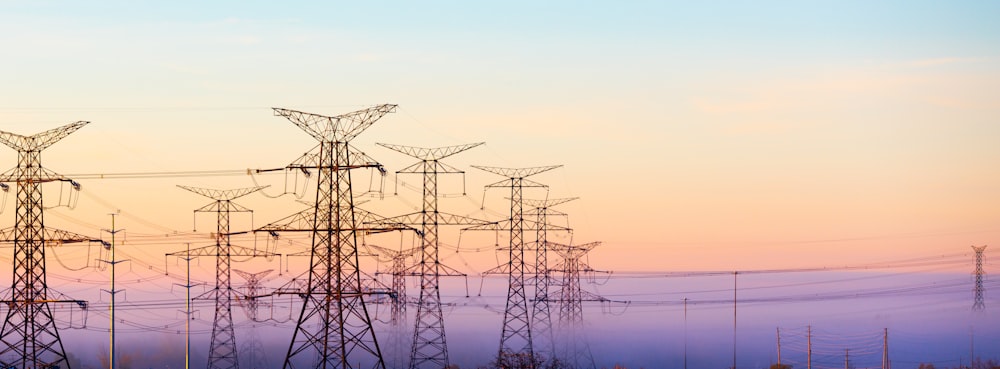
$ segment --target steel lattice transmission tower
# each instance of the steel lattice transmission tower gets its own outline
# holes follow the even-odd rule
[[[254,187],[226,190],[221,190],[183,186],[178,186],[183,189],[216,200],[194,211],[217,213],[217,227],[214,236],[216,244],[168,254],[172,256],[194,257],[199,256],[216,256],[216,283],[213,289],[202,295],[194,298],[204,300],[211,299],[215,301],[215,312],[207,368],[212,369],[235,369],[239,367],[232,314],[232,299],[237,293],[231,288],[231,256],[268,257],[275,256],[276,254],[249,248],[231,245],[230,220],[232,212],[251,212],[251,210],[233,202],[236,199],[258,191],[265,187]]]
[[[536,241],[534,245],[534,250],[536,254],[536,260],[534,266],[533,280],[535,288],[531,314],[532,319],[531,327],[535,345],[535,352],[552,359],[555,357],[550,304],[550,287],[553,281],[548,264],[548,230],[555,229],[571,231],[567,228],[557,228],[550,224],[549,216],[566,216],[566,214],[550,208],[577,199],[575,196],[571,198],[547,199],[523,199],[523,203],[532,208],[525,215],[535,215],[537,220],[535,229],[536,233]]]
[[[262,280],[274,270],[270,269],[255,273],[251,273],[235,269],[231,270],[236,273],[246,280],[246,284],[239,289],[239,305],[244,308],[246,315],[254,322],[259,321],[259,315],[258,308],[261,304],[256,297],[264,294],[264,288],[261,284]],[[255,326],[251,324],[250,329],[248,333],[244,344],[240,349],[245,353],[244,362],[250,369],[267,368],[269,367],[266,357],[266,352],[260,340]]]
[[[582,303],[586,301],[603,302],[610,301],[605,298],[582,290],[580,281],[581,273],[594,271],[586,263],[580,260],[590,251],[600,245],[600,241],[579,245],[566,245],[554,243],[550,243],[550,248],[562,257],[563,261],[553,268],[562,274],[561,288],[555,301],[559,303],[559,329],[561,333],[562,359],[573,368],[596,368],[583,327],[583,314]]]
[[[526,179],[527,177],[561,167],[562,165],[525,168],[504,168],[480,166],[472,166],[478,169],[505,177],[506,179],[486,186],[486,188],[510,188],[510,194],[509,243],[510,241],[508,262],[504,267],[508,273],[509,286],[500,345],[497,361],[501,366],[521,365],[526,364],[533,367],[536,360],[533,350],[531,320],[525,288],[524,231],[523,188],[546,188],[548,186]]]
[[[973,311],[981,311],[985,310],[984,293],[983,280],[984,272],[982,264],[983,264],[983,256],[984,250],[988,246],[985,245],[981,246],[971,246],[975,252],[975,270],[974,274],[975,278]]]
[[[56,246],[63,243],[99,241],[92,238],[60,230],[48,228],[44,225],[42,190],[41,185],[46,182],[62,181],[71,183],[78,190],[79,184],[42,167],[40,155],[42,151],[90,122],[80,121],[29,136],[0,131],[0,142],[18,151],[18,163],[16,167],[0,175],[0,183],[16,183],[17,206],[14,227],[0,230],[0,241],[14,243],[13,268],[13,277],[9,300],[3,302],[7,304],[8,309],[0,334],[0,362],[4,368],[45,368],[58,367],[69,368],[66,354],[55,323],[51,303],[73,302],[85,307],[86,302],[60,299],[50,294],[46,279],[45,246]]]
[[[554,270],[559,271],[562,275],[558,296],[554,301],[559,303],[559,321],[561,325],[572,324],[578,324],[583,321],[583,314],[582,303],[587,301],[598,302],[610,301],[603,297],[584,291],[580,282],[581,273],[594,271],[590,266],[581,260],[588,252],[602,243],[595,242],[579,245],[566,245],[550,242],[550,248],[562,257],[563,261],[555,266]]]
[[[394,250],[384,247],[366,243],[362,246],[368,249],[369,252],[381,262],[386,262],[390,263],[390,271],[382,274],[390,274],[392,281],[390,288],[393,296],[388,296],[391,301],[390,306],[390,324],[395,325],[399,324],[405,319],[406,301],[406,289],[405,280],[407,265],[406,260],[412,256],[418,249],[400,250]]]
[[[388,304],[390,308],[390,319],[389,323],[391,330],[388,346],[383,339],[383,347],[389,346],[384,350],[384,355],[390,357],[386,359],[392,368],[402,368],[405,362],[403,326],[406,320],[406,306],[408,302],[405,279],[407,266],[407,260],[417,252],[417,247],[406,250],[394,250],[384,247],[366,243],[362,245],[380,262],[390,263],[390,268],[388,272],[382,274],[389,274],[392,280],[390,288],[391,293],[378,301]]]
[[[350,146],[349,141],[373,124],[381,117],[395,110],[396,105],[385,104],[337,116],[326,116],[279,108],[274,108],[275,114],[284,117],[319,141],[318,146],[281,170],[317,171],[318,177],[314,207],[258,229],[269,232],[290,231],[310,232],[312,237],[311,258],[307,289],[303,294],[305,300],[282,368],[293,368],[296,358],[316,359],[309,367],[325,369],[336,368],[352,368],[365,360],[371,361],[374,368],[386,368],[376,339],[371,320],[364,302],[365,291],[362,287],[357,245],[359,233],[381,231],[386,228],[360,228],[365,216],[354,204],[350,170],[362,168],[373,168],[384,171],[378,162]]]
[[[422,160],[399,171],[396,174],[423,174],[423,198],[421,212],[388,219],[401,224],[419,225],[422,236],[422,243],[419,264],[419,269],[416,273],[420,278],[420,290],[409,368],[443,368],[449,365],[447,345],[439,286],[439,277],[443,275],[465,275],[442,265],[439,259],[439,225],[479,225],[487,222],[462,216],[439,212],[438,207],[438,174],[465,174],[463,171],[441,162],[440,160],[481,145],[479,143],[433,148],[413,147],[379,143],[379,145],[415,158]]]

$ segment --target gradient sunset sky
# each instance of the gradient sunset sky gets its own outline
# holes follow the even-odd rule
[[[969,252],[969,245],[1000,245],[1000,21],[1000,3],[988,1],[776,1],[468,2],[68,1],[0,1],[0,130],[26,135],[80,120],[93,122],[43,153],[43,165],[61,174],[227,170],[282,167],[313,146],[312,138],[269,110],[277,106],[333,116],[384,102],[400,106],[358,137],[354,145],[380,161],[392,174],[415,160],[374,145],[378,142],[431,147],[486,141],[486,146],[458,155],[448,163],[466,169],[466,195],[441,203],[450,212],[486,217],[503,216],[507,211],[502,192],[483,194],[482,186],[501,179],[467,165],[510,167],[565,165],[532,178],[549,185],[548,198],[581,197],[559,208],[569,214],[575,242],[603,241],[589,261],[597,269],[625,271],[735,270],[850,265]],[[191,211],[209,201],[174,187],[178,184],[221,189],[254,186],[249,176],[205,177],[80,181],[84,187],[75,209],[57,208],[47,224],[95,236],[109,226],[108,211],[123,210],[125,227],[139,234],[191,230]],[[286,216],[301,206],[290,199],[247,196],[257,226]],[[386,216],[408,212],[419,202],[413,192],[372,200],[367,204]],[[474,269],[496,264],[496,254],[480,252],[461,257]],[[272,196],[285,184],[280,176],[258,178]],[[0,167],[16,166],[16,153],[0,150]],[[12,225],[14,196],[10,194],[0,219]],[[199,232],[212,228],[211,216],[198,217]],[[159,265],[163,251],[156,248],[148,263]],[[460,195],[462,180],[456,178],[449,189]],[[458,232],[448,232],[445,242],[458,244]],[[45,193],[50,206],[61,189]],[[968,274],[965,264],[945,271]],[[394,177],[384,183],[392,196]],[[163,244],[168,253],[184,247]]]

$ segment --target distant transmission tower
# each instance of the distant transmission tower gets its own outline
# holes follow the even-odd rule
[[[534,247],[536,258],[533,275],[533,280],[535,288],[531,314],[532,319],[531,326],[532,333],[535,340],[535,352],[549,359],[555,358],[550,305],[550,286],[553,282],[548,263],[548,230],[553,229],[571,231],[567,228],[559,227],[550,224],[549,216],[566,216],[566,214],[550,208],[576,199],[572,198],[548,199],[541,200],[531,199],[523,199],[523,203],[532,208],[524,215],[535,215],[537,220],[536,229],[536,240]]]
[[[983,280],[984,272],[982,264],[983,264],[983,253],[987,245],[981,246],[971,246],[975,252],[975,282],[974,295],[975,297],[973,307],[973,311],[985,311],[984,293]]]
[[[216,256],[216,288],[194,299],[215,299],[215,313],[207,369],[235,369],[239,367],[232,315],[232,298],[236,294],[231,285],[231,256],[269,257],[275,254],[254,249],[232,245],[230,241],[230,215],[234,212],[248,212],[252,211],[231,201],[262,189],[265,187],[255,187],[227,190],[220,190],[181,186],[177,186],[183,189],[216,200],[194,211],[196,212],[213,212],[217,214],[217,228],[215,234],[215,244],[194,249],[171,253],[167,255],[188,257],[203,256]]]
[[[579,245],[566,245],[550,242],[550,247],[564,259],[554,269],[562,273],[561,288],[555,301],[559,302],[559,318],[560,324],[577,324],[583,321],[583,315],[582,302],[605,302],[610,300],[605,298],[582,290],[580,276],[582,272],[594,272],[592,268],[581,260],[588,252],[602,243],[595,242]]]
[[[388,273],[392,279],[391,288],[392,293],[385,298],[390,307],[390,326],[392,331],[387,351],[392,368],[403,368],[405,360],[404,351],[403,326],[406,320],[406,309],[407,299],[405,279],[408,259],[418,250],[415,248],[407,250],[394,250],[384,247],[366,243],[362,245],[381,262],[387,262],[391,265]]]
[[[364,300],[366,292],[362,289],[357,247],[359,232],[372,232],[372,229],[358,227],[360,210],[354,207],[350,169],[373,168],[384,171],[379,163],[349,145],[349,141],[366,129],[383,116],[395,110],[396,106],[387,104],[333,117],[275,108],[275,114],[284,117],[319,141],[318,150],[307,153],[281,170],[318,171],[318,177],[314,207],[263,227],[259,231],[277,232],[284,231],[310,232],[312,236],[311,258],[307,289],[303,294],[305,300],[282,368],[293,368],[297,357],[315,361],[308,366],[317,369],[340,368],[352,368],[367,359],[374,368],[386,368]]]
[[[89,123],[81,121],[28,136],[0,131],[0,141],[18,151],[18,163],[16,167],[0,175],[0,183],[16,183],[17,206],[14,227],[0,230],[0,241],[14,243],[13,274],[10,299],[4,302],[8,309],[0,334],[0,362],[3,368],[39,368],[70,367],[54,318],[50,303],[72,302],[86,308],[86,302],[74,300],[64,300],[50,294],[46,280],[45,247],[74,242],[101,242],[96,239],[56,229],[46,228],[43,219],[43,202],[41,185],[46,182],[59,181],[69,182],[75,189],[79,189],[79,184],[42,167],[40,155],[43,150]]]
[[[508,273],[509,286],[500,345],[496,363],[503,367],[522,366],[534,367],[536,361],[532,341],[531,320],[524,286],[525,282],[524,237],[523,188],[528,187],[546,188],[548,186],[526,179],[526,177],[561,167],[561,165],[525,168],[503,168],[479,166],[472,167],[508,178],[486,186],[486,188],[509,188],[511,205],[509,223],[509,241],[510,241],[508,262],[504,267]]]
[[[423,199],[421,212],[388,219],[401,224],[419,225],[422,235],[421,259],[419,263],[420,291],[409,369],[447,367],[449,363],[446,338],[439,286],[439,277],[443,275],[464,275],[442,265],[438,257],[439,253],[438,225],[471,225],[482,224],[486,222],[457,215],[439,212],[438,207],[438,174],[460,173],[464,175],[464,171],[445,164],[439,160],[481,145],[480,143],[434,148],[423,148],[379,143],[379,145],[422,160],[396,173],[423,174]]]
[[[563,261],[554,268],[562,273],[561,288],[556,299],[559,303],[559,329],[562,334],[561,340],[563,348],[562,359],[573,368],[597,368],[585,336],[585,332],[583,328],[583,314],[582,303],[586,301],[603,302],[610,300],[582,290],[580,280],[581,273],[594,270],[581,260],[587,253],[600,244],[600,242],[594,242],[581,245],[566,245],[550,243],[551,249],[563,257]]]
[[[246,280],[246,284],[239,291],[242,297],[239,301],[249,318],[254,322],[259,321],[259,314],[258,310],[260,303],[256,297],[263,295],[264,289],[261,285],[262,280],[274,270],[270,269],[256,273],[250,273],[240,270],[234,269],[231,271],[235,272]],[[245,342],[241,349],[244,354],[244,367],[251,369],[263,369],[270,368],[267,361],[266,353],[258,333],[254,324],[252,323],[246,337]]]

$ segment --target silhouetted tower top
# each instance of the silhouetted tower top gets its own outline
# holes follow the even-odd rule
[[[983,282],[984,271],[982,266],[983,262],[983,253],[987,246],[983,245],[984,246],[971,246],[975,252],[975,269],[974,273],[975,279],[973,311],[984,311],[985,309],[984,289]]]
[[[284,117],[308,133],[320,142],[348,142],[373,124],[384,115],[394,112],[397,106],[396,104],[384,104],[336,116],[327,116],[281,108],[273,108],[275,115]]]

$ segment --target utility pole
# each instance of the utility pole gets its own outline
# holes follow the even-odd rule
[[[207,369],[239,369],[232,315],[232,299],[235,294],[231,285],[231,256],[268,257],[277,255],[269,252],[232,245],[230,227],[231,213],[240,212],[251,212],[251,210],[231,201],[261,190],[266,187],[254,187],[226,190],[221,190],[183,186],[177,187],[210,198],[214,201],[195,210],[195,214],[202,212],[217,213],[216,232],[214,232],[215,244],[185,251],[166,254],[170,256],[183,256],[187,257],[204,256],[216,256],[216,283],[214,289],[196,298],[215,300],[215,311],[207,365]]]
[[[368,216],[373,222],[375,217],[355,206],[350,173],[352,169],[372,168],[384,173],[383,166],[370,157],[350,146],[349,142],[383,116],[394,111],[397,105],[385,104],[337,116],[327,116],[274,107],[275,114],[284,117],[318,141],[317,149],[307,153],[284,168],[258,171],[294,170],[309,173],[315,169],[318,179],[313,207],[255,230],[276,234],[280,232],[308,232],[312,237],[310,269],[306,290],[300,294],[305,298],[283,365],[285,369],[293,368],[298,360],[315,360],[307,366],[317,369],[351,368],[366,360],[375,368],[384,369],[385,364],[364,299],[370,293],[362,289],[357,245],[360,234],[396,230],[401,228],[359,227]]]
[[[687,354],[688,350],[687,345],[688,345],[687,338],[688,327],[687,314],[687,305],[688,299],[686,296],[683,300],[684,318],[684,369],[687,369]]]
[[[733,363],[732,368],[736,369],[736,365],[737,335],[737,281],[738,271],[733,271],[733,286],[734,284],[733,293]]]
[[[111,229],[103,231],[111,233],[110,256],[111,261],[100,260],[110,265],[110,290],[106,290],[110,296],[110,304],[109,308],[110,314],[109,322],[110,338],[109,349],[110,353],[109,360],[109,369],[114,369],[116,360],[115,349],[116,345],[115,336],[115,312],[116,294],[123,291],[115,289],[115,271],[116,265],[127,260],[116,260],[115,253],[115,248],[116,244],[115,239],[116,234],[124,230],[115,228],[115,218],[118,213],[111,213],[112,223]]]
[[[884,327],[883,348],[882,369],[889,369],[889,365],[888,342],[888,329]]]
[[[780,327],[777,327],[776,330],[777,353],[777,363],[780,367],[781,363],[781,344]]]
[[[80,190],[79,183],[43,168],[40,157],[42,151],[90,122],[80,121],[29,136],[0,131],[0,142],[18,151],[18,163],[16,167],[0,175],[0,187],[8,189],[7,183],[15,183],[17,203],[14,227],[0,230],[0,242],[14,243],[10,300],[2,301],[8,308],[0,333],[0,366],[7,368],[33,368],[70,367],[55,321],[50,303],[74,303],[86,309],[87,303],[81,300],[60,300],[50,297],[46,280],[45,249],[47,245],[54,246],[67,243],[82,242],[106,242],[65,231],[46,227],[44,223],[44,208],[41,185],[47,182],[59,181],[70,183],[74,190]]]
[[[807,369],[811,369],[812,359],[812,354],[811,333],[811,325],[807,326]]]
[[[423,174],[422,201],[421,212],[390,218],[386,221],[409,225],[420,226],[422,242],[420,250],[419,269],[416,273],[420,278],[420,289],[409,363],[409,369],[430,368],[441,368],[449,366],[449,362],[443,314],[441,303],[439,283],[440,276],[451,275],[466,275],[439,263],[439,225],[481,225],[487,222],[458,215],[440,212],[438,206],[438,174],[460,174],[464,176],[464,171],[443,163],[442,159],[479,146],[484,143],[479,143],[433,148],[427,148],[378,143],[381,146],[415,158],[421,161],[396,172],[398,181],[398,174]]]
[[[186,243],[186,250],[187,252],[180,257],[186,264],[186,281],[185,285],[175,284],[181,287],[185,288],[185,310],[181,312],[185,314],[185,369],[190,369],[190,321],[192,320],[191,299],[191,294],[190,289],[194,286],[191,282],[190,275],[190,263],[194,258],[191,254],[190,243]]]
[[[849,348],[846,348],[845,350],[845,354],[844,369],[850,369],[849,366]]]
[[[983,279],[984,274],[985,274],[982,266],[983,262],[983,253],[987,245],[981,246],[972,246],[975,253],[975,269],[974,274],[975,278],[974,297],[973,311],[980,312],[985,310]]]
[[[509,367],[518,362],[527,362],[532,368],[536,359],[533,350],[530,313],[528,308],[524,285],[525,270],[523,233],[524,233],[523,191],[524,187],[547,188],[547,186],[527,179],[527,177],[561,167],[561,165],[526,168],[504,168],[480,166],[472,166],[478,169],[505,177],[506,179],[486,186],[486,188],[509,188],[510,192],[509,245],[509,258],[505,268],[508,273],[508,292],[501,338],[497,361],[500,365]]]

